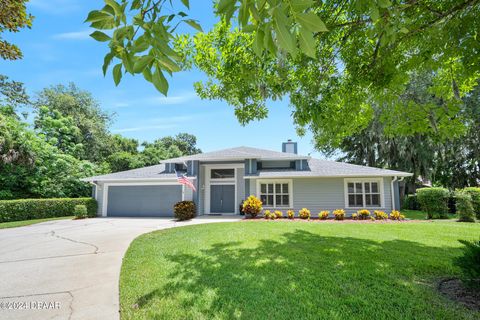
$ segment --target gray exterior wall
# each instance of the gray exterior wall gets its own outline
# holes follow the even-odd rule
[[[97,189],[97,197],[96,199],[98,204],[97,215],[102,217],[103,213],[103,204],[105,188],[105,184],[109,185],[107,181],[107,183],[103,182],[98,182],[99,187]],[[185,200],[193,200],[193,192],[190,188],[186,187],[185,188],[185,197],[184,195]],[[148,185],[152,183],[159,183],[158,181],[144,180],[137,180],[139,181],[135,181],[135,184],[139,186],[143,183],[146,185]],[[180,185],[175,181],[177,180],[170,180],[168,181],[172,186],[176,186]],[[127,183],[131,183],[131,181],[123,180],[125,181],[116,181],[111,183],[120,183],[124,184]]]
[[[401,208],[400,196],[399,183],[400,182],[396,181],[394,183],[394,190],[395,196],[394,194],[395,202],[395,208],[396,210],[400,210]]]
[[[245,163],[244,173],[249,174],[256,174],[257,172],[257,160],[255,159],[247,159],[246,158]]]
[[[345,209],[345,201],[344,178],[292,178],[293,192],[293,209],[297,212],[304,207],[308,208],[311,212],[312,216],[316,216],[322,210],[327,210],[332,211],[336,209]],[[383,177],[384,197],[384,206],[378,209],[390,212],[392,210],[391,191],[391,178]],[[256,188],[256,179],[248,179],[250,194],[258,195]],[[359,209],[346,209],[348,215],[355,212]],[[374,207],[368,210],[375,210]]]

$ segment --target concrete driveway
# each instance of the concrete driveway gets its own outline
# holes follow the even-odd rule
[[[166,218],[153,219],[133,218],[101,218],[82,220],[61,220],[42,223],[24,227],[0,230],[0,319],[119,319],[118,285],[122,259],[131,241],[141,234],[156,230],[194,224],[233,221],[239,220],[238,218],[208,217],[180,223]]]

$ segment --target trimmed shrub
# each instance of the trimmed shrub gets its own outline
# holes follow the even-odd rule
[[[384,220],[388,219],[388,216],[384,211],[376,210],[374,212],[374,218],[377,220]]]
[[[396,210],[394,210],[390,213],[389,218],[389,219],[394,220],[404,220],[405,218],[404,214],[403,216],[399,211]]]
[[[462,279],[464,283],[473,288],[480,290],[480,240],[476,241],[472,241],[459,240],[464,246],[463,248],[464,254],[456,259],[454,263],[461,268],[463,274]]]
[[[299,212],[299,217],[302,219],[310,219],[311,215],[310,210],[309,210],[306,208],[302,208]]]
[[[333,213],[335,220],[344,220],[345,216],[345,210],[343,209],[337,209],[333,211]]]
[[[319,216],[319,219],[324,220],[326,220],[328,217],[330,213],[330,211],[324,210],[325,211],[321,211],[318,216]]]
[[[264,213],[264,218],[268,220],[269,219],[273,216],[275,215],[269,210],[265,210]]]
[[[85,205],[77,205],[74,207],[74,211],[75,219],[83,219],[87,217],[87,209]]]
[[[283,218],[283,212],[278,210],[274,211],[274,213],[277,219],[279,219]]]
[[[250,195],[243,203],[242,208],[243,206],[243,211],[245,214],[249,214],[252,218],[256,217],[262,210],[262,201],[253,195]]]
[[[177,202],[174,206],[174,214],[176,218],[180,221],[190,220],[196,216],[196,206],[194,202],[192,201],[179,201],[181,202]]]
[[[356,213],[352,213],[352,216],[351,216],[353,220],[358,220],[358,215]]]
[[[369,210],[363,209],[362,210],[358,210],[357,213],[359,219],[361,220],[365,220],[369,218],[371,213],[370,212]]]
[[[473,209],[471,196],[468,193],[461,190],[459,190],[455,192],[456,204],[456,210],[459,217],[458,221],[463,222],[475,222],[474,215],[474,209]]]
[[[295,215],[295,211],[291,210],[288,210],[287,213],[287,217],[290,219],[294,219]]]
[[[406,195],[404,199],[403,205],[403,209],[412,210],[421,210],[420,205],[417,198],[417,195]]]
[[[6,222],[26,220],[48,218],[56,217],[71,216],[75,214],[75,205],[84,205],[87,209],[87,215],[90,217],[95,217],[97,210],[97,200],[90,198],[55,198],[51,199],[31,199],[9,200],[0,200],[0,222]]]
[[[462,189],[466,192],[471,196],[471,200],[475,214],[477,219],[480,219],[480,187],[468,187],[464,189]]]
[[[449,193],[448,189],[435,187],[433,188],[425,188],[417,190],[417,198],[422,210],[426,212],[429,219],[436,218],[448,218],[448,203]]]

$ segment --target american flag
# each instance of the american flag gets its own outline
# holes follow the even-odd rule
[[[183,185],[185,185],[189,187],[194,191],[196,191],[196,189],[194,185],[185,175],[186,174],[180,173],[182,172],[175,171],[177,176],[177,182]]]

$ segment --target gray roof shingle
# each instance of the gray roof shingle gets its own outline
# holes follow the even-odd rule
[[[374,176],[397,176],[404,177],[413,175],[409,173],[378,168],[356,165],[340,162],[316,159],[304,156],[255,148],[245,147],[233,148],[171,159],[163,160],[161,164],[152,166],[109,174],[91,177],[82,180],[87,181],[126,180],[174,179],[176,177],[175,173],[165,173],[165,163],[181,163],[189,160],[210,161],[230,161],[235,160],[242,161],[246,159],[273,160],[271,159],[286,160],[307,159],[308,163],[308,169],[301,171],[296,171],[292,169],[265,169],[259,170],[256,174],[245,177],[277,178],[275,177],[351,177]]]
[[[351,164],[340,162],[310,158],[308,161],[308,169],[302,171],[298,171],[291,169],[264,169],[260,170],[255,174],[250,176],[257,177],[271,178],[280,177],[347,177],[376,176],[397,176],[404,177],[411,176],[411,173],[365,166]]]
[[[263,149],[242,146],[240,147],[232,148],[186,156],[170,159],[162,160],[161,163],[176,163],[190,160],[209,161],[222,161],[239,160],[248,159],[271,160],[275,159],[284,160],[309,159],[309,157],[296,154],[280,152]]]
[[[139,180],[146,179],[144,180],[154,179],[169,179],[176,178],[176,175],[173,173],[165,173],[165,164],[161,164],[157,165],[149,166],[146,167],[124,171],[108,174],[90,177],[82,180],[87,181],[94,181],[117,180],[129,180],[131,179],[135,180]]]

